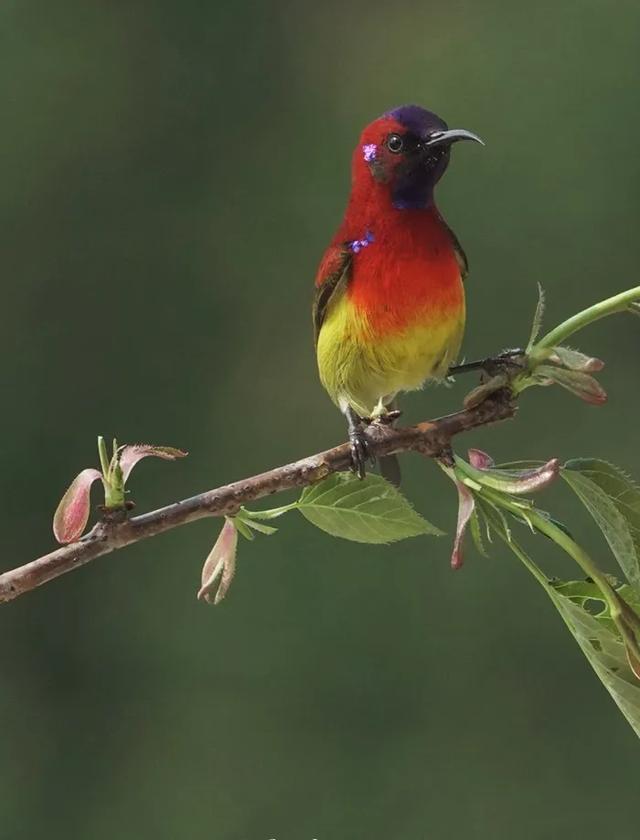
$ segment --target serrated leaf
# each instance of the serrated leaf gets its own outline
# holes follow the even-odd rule
[[[278,529],[275,527],[266,525],[260,522],[253,520],[245,520],[243,524],[244,524],[251,529],[253,529],[258,532],[267,535],[271,535],[277,532]]]
[[[254,531],[267,535],[275,534],[278,529],[272,526],[266,525],[259,521],[262,517],[258,511],[258,515],[256,515],[242,506],[234,517],[234,521],[240,533],[248,539],[253,540],[255,536]],[[272,518],[273,511],[265,511],[267,518]],[[289,509],[293,506],[287,506]]]
[[[640,489],[617,467],[607,462],[596,459],[574,459],[566,463],[561,473],[564,479],[579,497],[598,525],[630,584],[640,591]]]
[[[442,535],[442,531],[419,515],[397,488],[378,475],[369,475],[362,481],[350,473],[337,473],[304,490],[297,504],[298,510],[315,526],[334,536],[364,543],[387,543],[424,534]]]
[[[627,605],[631,607],[638,616],[640,616],[640,591],[629,584],[624,584],[615,587],[618,594],[622,596]]]
[[[558,582],[551,583],[542,571],[513,539],[508,538],[503,530],[498,527],[496,531],[511,548],[546,592],[590,664],[613,699],[636,733],[640,738],[640,680],[635,676],[629,661],[625,645],[617,629],[605,614],[593,615],[572,599],[559,591],[562,585]],[[568,584],[570,593],[573,584]],[[586,591],[581,588],[579,593]]]
[[[166,460],[175,460],[181,458],[186,457],[188,453],[175,447],[144,444],[134,444],[132,445],[126,445],[119,448],[117,454],[119,466],[122,471],[122,480],[126,482],[134,466],[142,459],[148,457],[154,457]]]
[[[253,541],[255,539],[255,535],[251,529],[239,516],[235,516],[233,519],[237,530],[239,534],[249,541]]]
[[[477,550],[484,558],[488,558],[488,554],[484,544],[484,541],[482,536],[480,518],[478,511],[474,510],[470,520],[469,527],[473,542]]]
[[[547,592],[588,661],[636,733],[640,738],[640,682],[633,672],[628,661],[626,648],[619,635],[612,626],[612,622],[604,620],[591,614],[571,599],[559,593],[553,586],[548,585]]]
[[[606,611],[607,607],[606,601],[602,592],[596,583],[591,580],[586,580],[568,581],[552,581],[551,584],[558,593],[580,604],[589,601],[597,601],[602,605],[602,609]]]
[[[614,623],[611,618],[607,602],[597,584],[590,580],[580,580],[578,581],[551,581],[550,584],[558,594],[570,600],[587,611],[600,622],[605,624],[614,635],[619,636]]]

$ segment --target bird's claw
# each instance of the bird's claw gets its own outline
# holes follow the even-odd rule
[[[365,478],[366,474],[366,463],[369,458],[369,448],[366,436],[362,429],[354,430],[349,433],[352,467],[353,472],[361,480]]]
[[[384,425],[391,425],[402,415],[402,411],[397,409],[391,409],[375,413],[371,416],[361,418],[362,423],[368,426],[373,424]]]
[[[392,409],[381,415],[376,417],[374,422],[376,422],[381,425],[391,425],[402,415],[402,411],[397,409]]]

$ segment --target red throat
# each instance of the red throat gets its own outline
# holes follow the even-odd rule
[[[399,332],[417,322],[456,314],[465,306],[460,267],[451,234],[435,206],[419,210],[398,210],[390,206],[386,197],[369,185],[369,199],[363,207],[352,197],[343,223],[335,241],[340,242],[359,240],[369,234],[372,241],[355,255],[348,295],[353,304],[365,315],[370,326],[378,336]]]

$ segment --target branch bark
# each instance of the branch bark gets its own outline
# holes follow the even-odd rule
[[[251,477],[197,495],[156,510],[130,518],[122,510],[104,517],[81,539],[0,575],[0,602],[8,602],[59,576],[79,567],[100,556],[204,517],[234,515],[242,505],[276,493],[313,484],[332,473],[350,469],[350,451],[348,443]],[[448,451],[452,439],[458,434],[514,417],[516,409],[511,393],[503,391],[491,395],[480,405],[410,427],[400,428],[373,425],[366,431],[372,456],[413,451],[428,457],[439,457]]]

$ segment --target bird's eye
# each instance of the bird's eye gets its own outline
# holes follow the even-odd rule
[[[387,139],[387,146],[390,151],[395,154],[399,153],[403,150],[404,144],[403,138],[397,134],[390,134]]]

